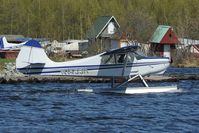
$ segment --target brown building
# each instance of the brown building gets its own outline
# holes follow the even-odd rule
[[[24,36],[22,35],[0,35],[0,58],[13,59],[15,59],[17,56],[19,52],[19,50],[7,50],[3,49],[3,44],[4,46],[3,42],[4,44],[3,40],[4,36],[6,39],[6,43],[8,40],[8,43],[17,43],[15,44],[23,42],[19,40],[22,38],[24,38]]]
[[[16,59],[17,56],[19,52],[19,50],[0,50],[0,58],[11,59]]]

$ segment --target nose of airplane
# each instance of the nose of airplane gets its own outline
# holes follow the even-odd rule
[[[165,69],[167,69],[172,63],[172,61],[169,57],[167,60],[167,63],[165,63]]]

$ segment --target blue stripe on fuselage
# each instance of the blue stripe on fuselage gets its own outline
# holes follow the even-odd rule
[[[41,72],[28,72],[25,74],[34,74],[49,73],[55,73],[60,72],[65,68],[73,69],[71,68],[75,69],[79,68],[80,69],[82,68],[88,70],[96,70],[111,69],[123,68],[124,66],[124,64],[109,64],[111,65],[107,64],[109,65],[95,65],[79,66],[66,66],[50,67],[41,67],[25,68],[19,68],[16,70],[27,70],[28,68],[28,71],[41,70],[42,68],[42,70],[46,69],[44,70],[49,69],[54,69],[63,68],[62,70],[47,71],[43,72],[39,71]],[[136,63],[129,63],[125,66],[128,67],[136,67],[150,65],[156,65],[168,63],[168,61],[163,61],[161,62],[152,62]]]
[[[118,67],[122,67],[125,65],[123,64],[108,64],[106,65],[93,65],[77,66],[64,66],[48,67],[38,67],[22,68],[17,68],[17,70],[32,69],[50,69],[65,68],[88,68],[88,70],[96,68],[98,69],[101,68],[101,69],[105,68],[109,67],[107,68]],[[131,66],[132,67],[142,66],[149,65],[154,65],[159,64],[170,63],[167,61],[163,61],[161,62],[151,62],[135,63],[127,63],[127,67]]]

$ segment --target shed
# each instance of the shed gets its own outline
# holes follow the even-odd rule
[[[18,57],[19,50],[0,50],[0,58],[11,59],[16,59],[17,55]]]
[[[119,32],[120,25],[119,24],[115,18],[114,16],[99,16],[91,27],[88,31],[87,33],[87,37],[89,41],[90,44],[96,43],[100,44],[100,51],[106,50],[111,48],[116,46],[111,46],[111,44],[113,44],[114,45],[115,43],[111,43],[111,41],[115,36],[115,34]]]
[[[111,38],[112,36],[117,30],[120,26],[118,22],[117,21],[114,16],[101,16],[99,17],[98,17],[94,23],[88,31],[87,34],[87,38],[92,39],[103,38],[107,38],[105,37]]]
[[[160,54],[158,55],[163,56],[171,58],[171,53],[174,48],[175,50],[175,45],[179,43],[179,41],[171,26],[161,25],[159,25],[152,36],[150,40],[151,46],[151,50],[157,54]]]

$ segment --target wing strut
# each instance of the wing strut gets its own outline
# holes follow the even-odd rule
[[[146,87],[150,87],[148,85],[142,76],[143,75],[138,74],[140,78],[145,86]]]
[[[115,77],[112,77],[111,80],[111,87],[114,88],[115,86]]]
[[[124,66],[123,67],[122,76],[124,76],[126,68],[128,56],[128,51],[125,55]]]

